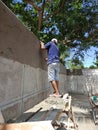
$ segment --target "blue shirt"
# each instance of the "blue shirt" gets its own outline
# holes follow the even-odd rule
[[[60,62],[59,59],[59,50],[57,46],[54,42],[51,41],[46,44],[45,45],[46,50],[47,48],[48,55],[48,59],[47,64],[55,63],[59,63]]]

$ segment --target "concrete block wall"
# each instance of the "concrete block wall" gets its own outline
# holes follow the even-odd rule
[[[4,118],[5,122],[16,117],[20,115],[25,111],[29,109],[43,100],[51,93],[52,89],[52,88],[48,82],[47,73],[47,65],[44,59],[46,57],[46,53],[41,50],[40,48],[39,39],[22,24],[17,18],[0,0],[0,111],[2,114]],[[60,82],[60,86],[62,86],[61,92],[62,90],[64,93],[65,86],[65,75],[66,71],[64,66],[61,65],[62,67],[60,74],[61,81]]]
[[[2,111],[3,115],[6,120],[8,120],[20,115],[21,114],[25,111],[29,109],[40,102],[41,101],[45,99],[49,93],[50,90],[49,85],[47,79],[48,78],[44,79],[46,76],[47,78],[47,71],[44,70],[40,68],[35,68],[28,65],[22,64],[16,61],[11,60],[1,57],[0,58],[0,107]]]
[[[93,94],[98,93],[98,69],[84,69],[80,70],[67,70],[66,75],[66,91],[68,92],[82,94],[87,94],[88,96],[88,93]]]
[[[98,93],[98,69],[87,69],[85,70],[84,68],[83,73],[85,76],[85,83],[87,90],[88,91],[92,94]],[[83,81],[82,80],[82,82],[83,82]]]

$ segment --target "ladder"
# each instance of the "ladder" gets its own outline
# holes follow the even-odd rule
[[[59,112],[57,114],[53,120],[52,121],[52,126],[53,124],[54,128],[58,129],[56,128],[65,128],[67,130],[78,130],[78,126],[75,121],[75,117],[72,109],[71,103],[72,99],[70,95],[69,94],[65,94],[63,97],[64,103],[65,104],[63,110],[62,110]]]

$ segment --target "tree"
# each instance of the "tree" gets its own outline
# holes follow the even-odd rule
[[[69,69],[80,69],[84,68],[84,66],[82,62],[82,61],[77,58],[74,58],[76,59],[72,59],[70,62],[70,66]]]
[[[65,61],[65,57],[68,56],[69,52],[71,49],[75,50],[75,57],[81,57],[81,60],[83,60],[84,53],[92,46],[98,47],[98,22],[97,24],[98,18],[97,6],[96,3],[95,5],[93,0],[88,2],[88,0],[86,0],[83,2],[79,0],[54,0],[56,1],[50,0],[40,0],[42,1],[36,0],[24,0],[21,2],[15,2],[15,0],[4,0],[4,1],[8,6],[16,15],[27,27],[30,31],[33,31],[37,37],[45,43],[54,37],[55,37],[60,40],[59,41],[60,45],[59,46],[60,48],[61,60],[64,65]]]
[[[94,63],[96,69],[98,69],[98,52],[96,52],[96,61]]]
[[[98,52],[95,52],[96,58],[95,62],[92,63],[94,64],[89,67],[89,68],[94,69],[98,69]]]
[[[38,12],[38,26],[39,32],[42,28],[44,20],[45,21],[49,19],[61,11],[61,10],[64,6],[65,4],[65,0],[60,0],[59,2],[57,1],[54,3],[50,0],[47,0],[48,1],[46,4],[46,0],[43,0],[42,0],[41,5],[42,6],[38,6],[36,1],[32,0],[34,1],[30,0],[23,0],[25,1],[30,4],[31,4],[34,9]],[[51,4],[52,4],[53,4],[57,5],[58,7],[59,8],[53,9],[52,6]],[[49,5],[51,9],[47,12],[45,14],[46,9],[45,11],[45,5],[47,9],[48,7],[49,9]],[[52,3],[50,4],[50,2]],[[48,12],[48,16],[47,14]],[[52,9],[52,12],[51,10]]]

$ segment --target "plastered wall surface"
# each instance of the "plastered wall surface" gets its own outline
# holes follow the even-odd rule
[[[43,52],[40,48],[39,39],[23,25],[9,9],[0,1],[0,122],[2,117],[3,117],[5,122],[16,117],[20,115],[25,111],[29,109],[43,100],[52,92],[52,88],[50,84],[48,83],[47,72],[47,65],[44,59],[46,56],[46,52]],[[60,82],[59,84],[60,88],[60,92],[63,93],[70,92],[82,94],[88,94],[88,91],[93,93],[98,92],[98,70],[91,70],[87,69],[74,71],[75,70],[66,70],[64,66],[61,63],[60,68]]]
[[[52,88],[48,82],[47,71],[47,65],[44,59],[46,56],[46,52],[40,49],[39,39],[23,25],[11,11],[0,1],[0,109],[5,121],[5,122],[16,117],[20,115],[25,111],[29,109],[43,100],[51,93],[52,89]],[[62,66],[63,72],[60,73],[61,80],[64,80],[66,71],[64,67],[65,66]],[[62,87],[61,91],[64,91],[65,86],[64,81],[60,81],[62,82],[60,83]]]
[[[67,71],[66,78],[66,91],[67,91],[80,94],[87,94],[88,96],[88,93],[93,94],[98,93],[98,69],[84,69],[80,70],[70,70],[70,72]]]

